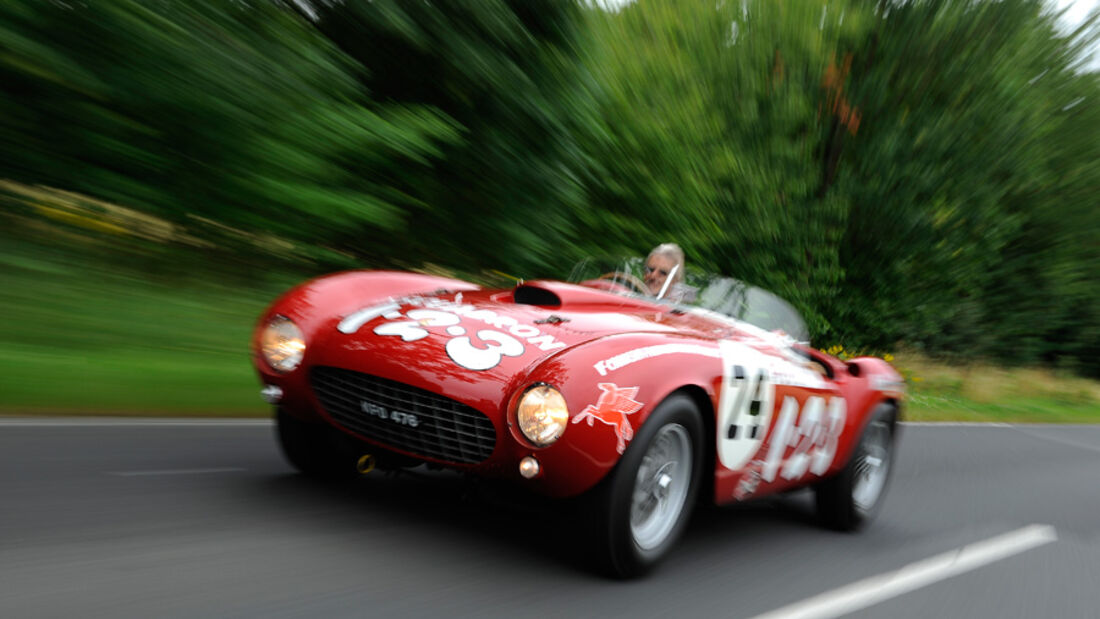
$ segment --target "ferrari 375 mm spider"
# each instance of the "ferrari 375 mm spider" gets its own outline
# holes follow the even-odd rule
[[[879,509],[890,476],[904,384],[897,372],[881,359],[865,357],[844,362],[808,347],[805,326],[793,308],[774,295],[729,278],[695,275],[654,299],[627,262],[604,268],[589,262],[576,271],[576,283],[529,281],[506,289],[486,289],[464,281],[413,273],[370,271],[345,272],[309,281],[283,295],[262,315],[254,335],[253,355],[267,401],[275,404],[280,447],[298,470],[313,476],[338,476],[377,466],[405,467],[428,463],[478,476],[508,479],[551,498],[585,495],[595,500],[599,553],[612,572],[623,577],[642,574],[662,558],[682,533],[697,498],[724,504],[812,486],[820,518],[830,527],[852,531],[871,519]]]

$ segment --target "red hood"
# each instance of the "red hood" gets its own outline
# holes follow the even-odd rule
[[[703,337],[718,335],[717,330],[728,330],[712,321],[642,299],[621,296],[579,286],[538,280],[505,291],[445,291],[399,298],[354,309],[335,318],[314,335],[319,346],[310,346],[309,364],[342,367],[397,380],[451,396],[486,411],[497,409],[535,366],[551,356],[585,342],[616,333],[685,333]]]

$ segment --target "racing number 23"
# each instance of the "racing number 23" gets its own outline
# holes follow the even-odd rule
[[[470,337],[455,337],[446,344],[446,352],[456,364],[471,370],[488,370],[499,364],[502,356],[518,356],[523,354],[525,349],[522,343],[507,334],[491,330],[480,330],[475,334],[484,344],[486,348],[478,348],[471,341]]]
[[[406,316],[412,320],[385,323],[373,329],[375,334],[398,336],[404,341],[408,342],[420,340],[428,336],[430,332],[424,327],[446,327],[447,334],[453,336],[447,343],[445,347],[448,356],[459,366],[473,370],[488,370],[499,364],[503,356],[518,356],[524,353],[525,347],[518,339],[498,331],[485,329],[476,331],[477,345],[466,333],[466,329],[459,326],[461,319],[454,313],[430,309],[417,309],[406,312]]]

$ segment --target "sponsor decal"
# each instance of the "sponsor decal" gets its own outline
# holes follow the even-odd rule
[[[348,315],[338,324],[337,329],[341,332],[347,334],[355,333],[364,324],[380,316],[385,316],[388,318],[396,318],[400,316],[398,304],[391,301],[382,304],[373,306],[359,310]]]
[[[504,357],[517,357],[524,354],[528,346],[536,346],[543,351],[551,351],[563,348],[567,345],[532,325],[523,324],[508,316],[501,316],[492,311],[461,303],[461,292],[452,302],[432,297],[404,297],[359,310],[345,317],[337,326],[340,333],[353,334],[370,321],[383,316],[387,321],[374,327],[373,333],[382,336],[395,336],[406,342],[414,342],[426,338],[436,329],[450,337],[444,347],[449,358],[461,367],[479,372],[496,367]],[[470,329],[462,324],[464,320],[481,322],[492,329]]]
[[[761,471],[763,467],[763,462],[759,460],[754,460],[749,465],[743,474],[738,483],[733,495],[736,501],[742,501],[751,497],[757,490],[761,481]]]
[[[839,437],[846,421],[846,400],[840,396],[816,396],[809,396],[801,406],[794,396],[785,396],[769,445],[760,476],[767,482],[775,481],[777,475],[788,480],[800,479],[808,472],[821,476],[826,472],[835,458]],[[794,447],[794,451],[784,459],[784,455],[788,447]]]
[[[672,354],[693,354],[716,358],[720,357],[719,351],[711,347],[694,344],[673,343],[649,346],[628,351],[595,363],[592,367],[602,376],[606,376],[609,371],[613,371],[642,360]]]
[[[602,392],[595,405],[589,405],[573,418],[572,423],[579,423],[585,420],[591,428],[595,420],[613,427],[617,438],[617,450],[620,454],[624,452],[627,442],[633,439],[634,431],[628,417],[642,408],[644,404],[633,399],[637,393],[640,387],[619,388],[615,383],[598,383],[598,387]]]
[[[776,360],[768,364],[768,368],[774,383],[778,384],[818,389],[824,388],[826,383],[819,373],[804,366],[805,361],[800,361],[798,365],[793,365]]]
[[[906,386],[904,381],[881,375],[872,375],[869,382],[872,389],[881,391],[905,393]]]

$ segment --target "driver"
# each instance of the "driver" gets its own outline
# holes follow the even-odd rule
[[[662,298],[668,298],[672,288],[678,288],[683,279],[684,273],[684,252],[676,243],[664,243],[653,249],[648,256],[645,262],[644,281],[651,295]]]

